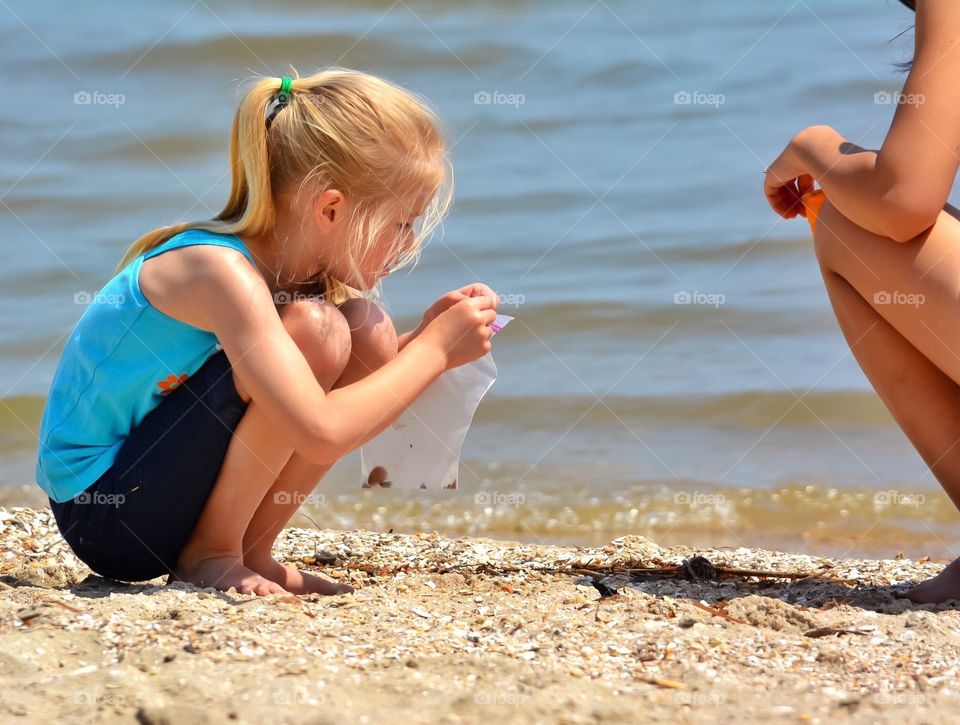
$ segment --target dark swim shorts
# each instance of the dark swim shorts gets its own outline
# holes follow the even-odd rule
[[[179,554],[193,530],[217,478],[234,432],[248,405],[238,394],[233,382],[232,367],[222,350],[207,360],[201,368],[165,397],[131,432],[120,449],[113,465],[91,487],[64,503],[49,501],[62,535],[78,557],[100,576],[122,581],[143,581],[173,572]]]

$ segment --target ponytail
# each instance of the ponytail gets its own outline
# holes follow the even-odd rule
[[[451,203],[452,175],[437,118],[423,100],[406,90],[369,74],[335,67],[306,78],[293,77],[287,102],[267,119],[268,108],[284,86],[280,78],[261,78],[252,83],[240,102],[232,124],[229,152],[231,187],[225,207],[214,219],[164,226],[144,234],[127,249],[115,271],[124,269],[133,259],[186,230],[201,229],[217,233],[255,236],[269,233],[276,226],[276,193],[295,189],[297,199],[336,187],[355,202],[344,260],[359,279],[359,261],[372,252],[377,240],[396,230],[392,228],[402,193],[427,193],[429,201],[414,240],[396,238],[388,258],[402,258],[401,267],[416,261],[425,239],[439,226]],[[327,299],[336,305],[359,292],[323,270],[318,276]]]
[[[275,208],[271,190],[265,118],[265,109],[280,87],[280,79],[265,78],[256,82],[244,96],[235,114],[231,130],[229,157],[232,181],[229,197],[223,209],[214,219],[182,223],[160,227],[141,236],[127,249],[115,271],[119,272],[136,257],[162,244],[177,234],[190,229],[200,229],[223,234],[259,234],[272,228],[275,218]]]

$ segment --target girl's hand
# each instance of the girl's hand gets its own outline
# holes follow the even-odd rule
[[[454,305],[464,299],[481,296],[490,297],[493,301],[493,309],[496,310],[499,303],[499,297],[490,287],[481,283],[474,283],[449,292],[444,295],[431,305],[424,313],[420,327],[421,331],[435,318]]]
[[[807,216],[800,198],[814,187],[814,179],[800,162],[798,147],[804,131],[795,136],[780,155],[765,171],[764,184],[764,193],[772,209],[779,215],[786,219],[792,219],[798,215]]]
[[[473,283],[456,290],[448,292],[431,305],[424,313],[421,323],[414,330],[404,333],[398,337],[398,348],[401,349],[412,340],[419,336],[429,324],[441,314],[462,300],[480,296],[489,297],[492,301],[492,309],[496,310],[499,304],[499,296],[487,285],[480,283]]]
[[[417,344],[428,344],[436,346],[445,356],[445,369],[454,368],[480,358],[491,349],[490,339],[494,333],[490,325],[496,318],[497,297],[483,296],[465,296],[437,315],[425,326],[418,337]]]

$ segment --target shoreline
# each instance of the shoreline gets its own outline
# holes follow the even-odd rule
[[[745,548],[704,549],[664,548],[640,536],[623,536],[601,547],[547,546],[477,538],[287,528],[277,542],[277,557],[357,587],[356,594],[333,597],[251,597],[157,580],[133,586],[109,582],[93,574],[62,544],[49,510],[0,509],[0,713],[36,721],[87,722],[92,716],[115,722],[325,722],[370,720],[416,722],[507,720],[521,723],[623,721],[707,722],[782,719],[805,722],[950,722],[960,702],[955,683],[960,669],[960,612],[949,605],[915,605],[899,596],[914,581],[936,574],[943,565],[929,561],[837,559]],[[695,563],[695,554],[707,558],[714,569]]]
[[[671,489],[632,492],[621,500],[590,499],[583,491],[568,491],[570,507],[560,495],[544,496],[529,492],[517,492],[525,498],[521,505],[478,505],[468,491],[414,492],[392,489],[349,489],[338,485],[317,491],[292,520],[292,525],[320,529],[414,532],[435,530],[448,537],[476,537],[565,546],[600,546],[624,534],[647,536],[662,546],[746,547],[782,551],[799,551],[824,557],[893,558],[900,556],[916,559],[952,560],[960,544],[957,534],[955,507],[942,490],[926,493],[922,505],[872,503],[869,498],[892,494],[909,495],[903,491],[852,491],[813,485],[797,485],[770,490],[733,487],[722,491],[689,489],[698,498],[689,505],[676,505]],[[48,502],[35,484],[0,487],[0,508],[23,507],[43,510]],[[710,495],[722,503],[710,504]]]

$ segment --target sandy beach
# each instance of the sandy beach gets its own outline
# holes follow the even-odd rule
[[[952,606],[915,606],[900,596],[910,582],[937,573],[943,563],[905,560],[837,560],[760,550],[663,548],[639,536],[624,537],[597,548],[569,548],[437,535],[288,529],[278,542],[278,557],[356,586],[357,593],[333,598],[281,596],[257,598],[157,580],[135,586],[105,581],[80,563],[61,540],[48,510],[0,509],[0,716],[5,721],[186,723],[229,722],[604,722],[709,722],[780,719],[797,722],[951,722],[956,714],[960,616]]]

